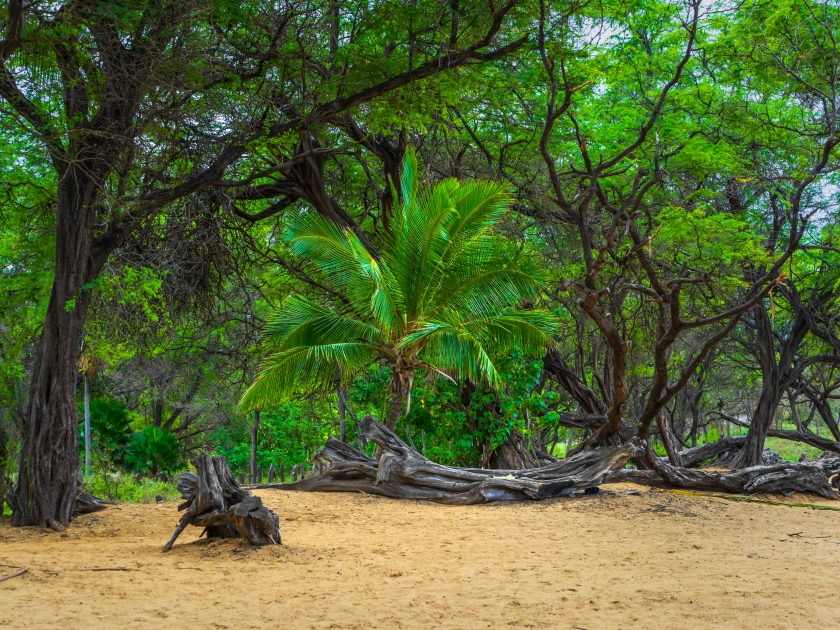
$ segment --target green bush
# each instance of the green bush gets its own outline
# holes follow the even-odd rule
[[[147,426],[143,430],[132,435],[126,449],[126,454],[124,460],[127,468],[140,472],[147,472],[153,474],[176,471],[182,468],[181,461],[180,443],[176,435],[167,430],[152,426]]]
[[[135,480],[133,475],[119,472],[111,472],[99,471],[94,475],[87,479],[84,490],[94,495],[114,502],[127,503],[155,503],[155,496],[161,496],[168,501],[180,499],[180,494],[176,489],[174,481],[165,482],[147,478]]]
[[[121,464],[125,456],[131,433],[130,421],[128,408],[121,402],[112,398],[98,398],[91,401],[90,406],[91,437],[94,448],[99,448],[116,464]],[[80,453],[84,452],[84,418],[83,409],[80,407],[78,416],[81,420],[79,426],[80,444]]]

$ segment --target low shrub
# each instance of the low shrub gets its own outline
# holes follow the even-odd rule
[[[118,503],[155,503],[155,496],[161,496],[168,501],[180,499],[180,494],[176,488],[175,481],[165,482],[148,478],[135,479],[133,475],[119,472],[99,472],[87,479],[84,489],[94,495]]]

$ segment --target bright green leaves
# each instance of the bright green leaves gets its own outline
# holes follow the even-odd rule
[[[494,364],[495,358],[513,352],[537,353],[557,330],[556,317],[543,311],[521,309],[541,296],[542,274],[534,262],[494,231],[511,199],[502,186],[494,182],[444,180],[429,188],[420,187],[416,157],[411,153],[406,161],[401,186],[404,201],[395,208],[390,232],[376,242],[377,256],[368,251],[354,232],[342,229],[311,212],[298,217],[283,236],[293,253],[319,268],[323,280],[340,298],[326,308],[297,296],[287,299],[265,328],[266,342],[273,353],[264,361],[259,376],[240,402],[245,410],[280,402],[296,391],[330,387],[338,377],[347,381],[376,359],[426,370],[429,374],[461,376],[499,388],[504,383]]]
[[[661,228],[650,246],[660,254],[664,253],[675,268],[688,263],[692,269],[699,271],[716,272],[743,278],[742,265],[746,263],[760,265],[766,263],[769,258],[760,238],[742,218],[729,213],[716,213],[709,209],[698,208],[690,211],[680,207],[673,207],[664,210],[657,215],[657,220],[661,222]]]
[[[181,447],[178,437],[170,431],[153,426],[147,426],[140,432],[133,434],[126,448],[125,463],[129,468],[139,472],[147,472],[153,474],[177,471],[181,466]]]

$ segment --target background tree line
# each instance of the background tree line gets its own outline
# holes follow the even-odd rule
[[[389,415],[391,371],[385,362],[294,394],[285,402],[244,417],[237,405],[270,348],[260,343],[263,324],[291,295],[328,309],[348,298],[323,269],[291,251],[283,236],[301,213],[314,213],[350,232],[372,252],[393,227],[406,154],[416,152],[422,181],[488,179],[503,183],[513,200],[497,232],[544,269],[544,287],[532,305],[555,314],[558,330],[546,353],[508,352],[496,359],[504,385],[417,371],[409,388],[411,404],[396,430],[433,460],[468,466],[528,466],[542,458],[639,437],[648,438],[677,466],[683,449],[734,431],[748,434],[730,465],[759,465],[768,436],[838,452],[837,228],[838,9],[832,3],[795,0],[725,3],[636,1],[382,2],[372,6],[338,0],[194,3],[189,1],[24,3],[12,0],[4,7],[0,103],[2,173],[0,335],[2,489],[18,523],[60,526],[70,520],[80,459],[79,424],[85,381],[89,386],[95,443],[103,466],[155,474],[181,465],[193,451],[217,450],[243,471],[250,466],[252,438],[259,464],[307,462],[328,434],[359,444],[356,418]]]

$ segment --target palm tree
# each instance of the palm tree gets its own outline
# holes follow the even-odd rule
[[[511,200],[499,182],[446,180],[426,189],[418,186],[416,157],[408,155],[402,180],[403,203],[396,208],[390,231],[377,242],[378,253],[368,251],[354,232],[341,228],[311,212],[300,214],[283,235],[293,253],[315,265],[339,298],[329,309],[299,295],[289,296],[265,326],[265,341],[272,349],[240,403],[243,411],[277,404],[296,391],[334,387],[336,372],[346,380],[362,371],[380,359],[391,365],[391,405],[385,424],[393,430],[405,404],[408,413],[412,383],[417,369],[450,379],[467,378],[498,388],[503,384],[492,359],[515,349],[534,354],[547,345],[557,321],[546,311],[521,308],[538,298],[543,277],[535,263],[494,230]]]

